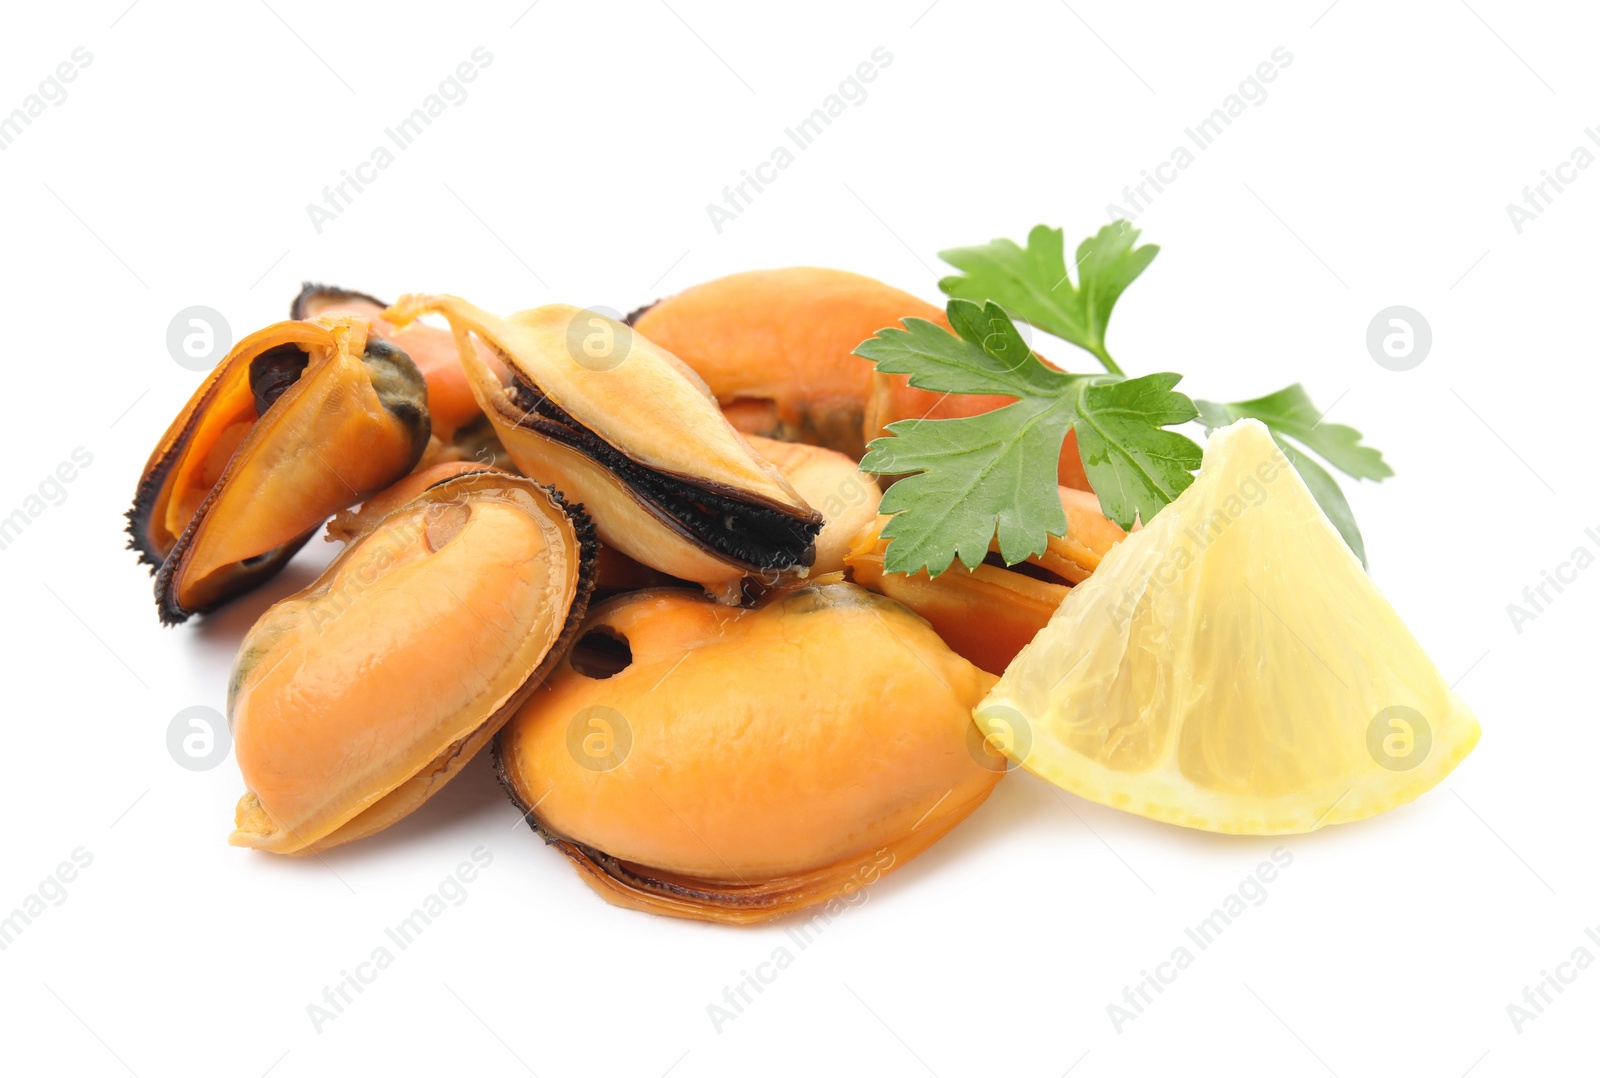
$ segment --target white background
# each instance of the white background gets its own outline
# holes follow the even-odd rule
[[[1058,1075],[1508,1075],[1592,1073],[1600,969],[1589,969],[1519,1034],[1506,1008],[1600,927],[1592,826],[1597,717],[1592,690],[1600,569],[1587,571],[1519,634],[1506,609],[1600,527],[1594,479],[1596,231],[1600,169],[1588,170],[1518,235],[1505,211],[1597,125],[1594,14],[1584,5],[1441,0],[1205,4],[955,0],[754,5],[704,1],[376,4],[113,2],[12,6],[0,44],[0,112],[14,107],[79,44],[94,56],[68,91],[0,154],[0,282],[9,301],[6,514],[80,445],[94,461],[0,558],[7,659],[0,914],[21,902],[80,845],[94,861],[0,956],[0,1066],[10,1073],[280,1076],[364,1073]],[[186,706],[222,707],[232,649],[264,604],[313,578],[320,542],[274,585],[216,617],[164,631],[119,529],[145,455],[200,378],[167,355],[166,324],[183,307],[220,309],[238,335],[280,318],[303,277],[378,293],[447,289],[497,311],[557,300],[627,309],[727,271],[794,264],[844,266],[937,300],[938,250],[1058,223],[1074,242],[1279,45],[1294,61],[1137,223],[1164,251],[1118,307],[1109,343],[1130,371],[1179,370],[1193,395],[1238,400],[1302,379],[1331,419],[1359,426],[1398,471],[1386,484],[1348,484],[1379,583],[1484,723],[1482,745],[1437,791],[1384,817],[1286,841],[1293,866],[1137,1020],[1115,1030],[1106,1010],[1280,844],[1164,827],[1066,796],[1021,773],[945,841],[879,886],[802,952],[779,926],[734,931],[611,909],[523,827],[480,760],[423,813],[322,861],[276,859],[225,845],[241,784],[231,760],[199,774],[173,763],[165,730]],[[320,235],[305,211],[480,44],[494,56],[470,90]],[[894,60],[854,106],[719,235],[705,211],[880,44]],[[453,907],[319,1033],[306,1010],[479,845],[494,859]],[[1371,316],[1394,303],[1417,307],[1433,325],[1433,353],[1408,374],[1380,369],[1363,344]],[[716,1029],[706,1007],[783,945],[796,959],[738,1018]]]

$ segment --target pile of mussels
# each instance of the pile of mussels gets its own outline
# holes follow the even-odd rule
[[[909,316],[944,322],[940,310],[874,280],[834,270],[793,269],[740,274],[696,287],[620,320],[559,304],[497,317],[451,295],[410,295],[391,306],[359,293],[307,284],[285,320],[243,338],[198,389],[148,458],[129,517],[130,545],[153,570],[159,617],[169,626],[214,609],[271,577],[320,529],[345,547],[313,584],[269,607],[243,639],[228,686],[227,713],[245,786],[230,842],[278,854],[306,854],[369,836],[418,808],[491,740],[500,778],[531,826],[612,903],[664,914],[743,924],[854,893],[931,845],[984,801],[1009,766],[970,718],[997,675],[1124,533],[1100,514],[1069,438],[1060,472],[1069,530],[1029,563],[908,576],[884,572],[878,480],[857,470],[863,444],[896,419],[961,415],[1002,405],[1006,398],[944,397],[914,388],[852,354],[861,341]]]

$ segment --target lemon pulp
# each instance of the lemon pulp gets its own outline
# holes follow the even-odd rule
[[[1367,817],[1415,798],[1438,783],[1477,744],[1478,724],[1371,581],[1262,424],[1245,419],[1212,435],[1197,480],[1149,523],[1114,548],[1089,580],[1076,586],[974,714],[991,741],[1029,770],[1078,795],[1158,820],[1225,833],[1291,834]]]

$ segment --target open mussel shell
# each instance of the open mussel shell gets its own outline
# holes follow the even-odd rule
[[[565,305],[550,305],[500,318],[453,296],[405,296],[384,316],[401,327],[426,312],[443,315],[455,333],[459,357],[481,405],[520,472],[557,487],[587,508],[603,542],[652,569],[699,584],[724,601],[737,601],[743,579],[765,573],[803,572],[814,558],[814,540],[823,520],[769,462],[759,456],[723,416],[701,382],[677,358],[604,315]],[[478,354],[479,342],[509,371],[506,382]]]
[[[211,609],[273,575],[330,515],[380,490],[413,468],[429,439],[429,418],[424,380],[405,354],[381,339],[370,337],[363,319],[332,318],[278,323],[245,337],[207,378],[165,433],[146,464],[128,519],[130,544],[155,571],[158,612],[167,625]]]
[[[320,850],[372,834],[411,812],[452,778],[507,720],[566,649],[581,622],[593,583],[594,539],[586,518],[556,493],[521,477],[488,471],[462,474],[438,484],[359,531],[313,585],[271,607],[247,634],[236,660],[227,701],[235,754],[248,791],[239,803],[231,843],[288,855]]]
[[[924,621],[892,601],[843,582],[817,582],[770,593],[754,608],[723,607],[688,589],[654,589],[616,598],[593,608],[573,648],[503,731],[495,746],[502,780],[537,832],[563,852],[592,887],[617,906],[729,924],[761,921],[833,899],[847,899],[932,844],[984,801],[1004,771],[1002,759],[985,750],[970,713],[996,679],[951,652]]]
[[[952,649],[981,668],[997,675],[1003,672],[1019,651],[1046,625],[1073,586],[1087,580],[1113,546],[1126,536],[1122,529],[1102,515],[1096,495],[1064,486],[1057,488],[1067,520],[1065,535],[1049,537],[1046,551],[1014,566],[1007,566],[994,543],[986,562],[968,570],[959,561],[932,580],[925,570],[911,575],[884,572],[885,554],[890,541],[880,535],[889,516],[878,517],[856,534],[844,559],[851,580],[896,600],[930,622]]]

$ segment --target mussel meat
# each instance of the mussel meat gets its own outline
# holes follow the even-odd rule
[[[986,671],[1000,675],[1015,656],[1048,622],[1071,588],[1089,578],[1102,558],[1126,533],[1101,513],[1097,496],[1062,485],[1058,490],[1067,521],[1066,535],[1049,537],[1047,551],[1015,566],[1006,566],[995,542],[985,563],[968,570],[957,561],[946,572],[931,580],[925,570],[911,575],[883,572],[888,541],[880,536],[888,517],[880,517],[857,534],[845,559],[852,581],[895,599],[929,621],[953,650]]]
[[[851,893],[930,846],[982,803],[1004,773],[1004,761],[978,733],[970,711],[996,680],[949,650],[926,623],[891,600],[843,582],[813,582],[771,592],[750,609],[722,607],[687,589],[654,589],[620,597],[594,607],[568,655],[501,733],[495,747],[502,781],[535,830],[567,856],[588,883],[613,904],[674,916],[731,923],[757,922]]]
[[[248,791],[238,804],[231,844],[288,854],[317,851],[375,833],[414,810],[452,778],[507,720],[566,649],[584,615],[593,581],[594,540],[585,517],[554,492],[523,478],[488,470],[449,477],[366,527],[308,588],[270,607],[244,639],[231,678],[227,704],[236,757]]]

